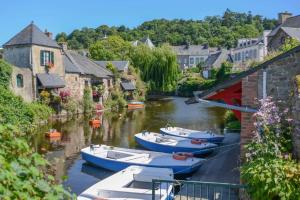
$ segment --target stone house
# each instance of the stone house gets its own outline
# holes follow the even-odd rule
[[[25,101],[30,102],[34,101],[38,99],[41,91],[46,90],[55,95],[59,95],[60,91],[70,90],[71,94],[78,102],[82,100],[84,89],[86,86],[91,87],[95,85],[104,84],[106,89],[104,93],[104,99],[109,95],[109,90],[113,85],[113,74],[105,68],[101,67],[85,56],[79,54],[74,51],[68,50],[66,44],[59,45],[52,39],[52,35],[49,31],[42,32],[35,24],[31,23],[6,43],[3,45],[4,49],[3,56],[4,60],[11,64],[13,67],[11,86],[12,91],[17,95],[21,96]]]
[[[285,12],[283,13],[279,13],[278,16],[278,26],[274,28],[268,36],[268,49],[269,51],[273,51],[279,49],[285,42],[286,38],[294,38],[300,41],[300,15],[296,16],[292,16],[292,14],[290,13]]]
[[[65,77],[65,71],[62,58],[62,48],[51,38],[52,34],[48,32],[42,32],[35,24],[31,23],[7,42],[3,46],[4,50],[3,55],[4,60],[11,64],[13,68],[11,87],[14,92],[22,97],[25,101],[30,102],[36,100],[42,90],[48,90],[57,93],[59,89],[65,87],[64,75]]]
[[[294,156],[300,160],[300,86],[299,81],[296,80],[300,73],[300,46],[295,48],[272,59],[239,74],[235,77],[220,84],[209,90],[201,92],[195,92],[195,99],[190,99],[187,103],[199,102],[203,99],[212,100],[221,100],[226,103],[220,107],[230,108],[229,107],[233,108],[234,113],[241,122],[241,150],[243,155],[244,150],[243,146],[251,140],[253,136],[254,126],[253,109],[256,109],[257,105],[257,100],[265,98],[268,96],[272,97],[276,101],[281,101],[280,107],[289,108],[292,112],[292,116],[295,121],[295,125],[296,127],[293,136],[293,148]]]
[[[204,63],[203,66],[202,76],[205,78],[209,78],[211,75],[211,70],[213,69],[217,69],[221,67],[222,63],[227,62],[225,61],[232,63],[233,61],[229,51],[226,49],[221,49],[214,53],[212,53],[210,54]]]
[[[81,100],[83,96],[84,88],[88,86],[88,87],[99,86],[100,84],[104,85],[105,90],[100,101],[107,99],[109,94],[109,90],[113,87],[113,74],[108,70],[104,67],[100,66],[90,59],[85,56],[79,54],[75,51],[67,49],[66,45],[64,43],[63,48],[63,61],[66,73],[65,75],[66,85],[66,89],[69,90],[74,98],[79,101]]]
[[[212,49],[207,46],[209,45],[192,45],[186,44],[188,45],[172,46],[171,46],[177,57],[178,65],[179,63],[180,69],[182,69],[183,70],[188,68],[197,66],[197,64],[202,63],[204,63],[211,53],[216,51],[216,49]]]

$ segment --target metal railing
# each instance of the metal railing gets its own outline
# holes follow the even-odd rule
[[[225,183],[207,182],[194,181],[176,180],[172,181],[166,180],[152,180],[152,200],[159,200],[163,199],[168,200],[174,199],[177,200],[238,200],[240,192],[245,190],[245,185]],[[169,195],[167,197],[166,192],[166,188],[172,188],[168,191]]]

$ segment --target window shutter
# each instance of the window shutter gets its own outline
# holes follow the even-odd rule
[[[50,60],[53,65],[54,63],[54,52],[51,52],[50,55],[51,56]]]
[[[44,66],[44,52],[42,49],[40,52],[40,65],[43,66]]]

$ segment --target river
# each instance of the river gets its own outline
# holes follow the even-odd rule
[[[55,171],[55,178],[62,181],[65,187],[70,188],[72,192],[79,194],[88,187],[100,180],[109,176],[112,172],[102,169],[96,168],[85,163],[81,158],[79,153],[81,149],[91,144],[104,144],[122,147],[138,148],[134,140],[134,134],[144,130],[146,130],[158,132],[160,127],[164,127],[168,122],[177,126],[193,129],[204,130],[211,130],[221,133],[224,122],[223,119],[224,113],[224,109],[218,108],[211,108],[203,107],[199,104],[187,105],[184,102],[185,98],[176,98],[147,102],[145,109],[135,110],[125,110],[119,113],[115,113],[108,111],[100,115],[102,123],[100,128],[94,129],[89,126],[89,118],[79,116],[74,119],[68,119],[51,121],[46,125],[39,127],[38,132],[35,137],[31,139],[31,144],[38,152],[43,153],[52,166]],[[51,128],[55,128],[62,133],[62,138],[54,140],[45,137],[45,133]]]

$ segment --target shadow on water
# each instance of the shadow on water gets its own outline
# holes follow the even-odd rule
[[[56,179],[60,181],[63,176],[69,177],[63,183],[66,187],[70,187],[72,191],[78,194],[96,182],[111,175],[113,172],[91,166],[85,163],[81,158],[79,153],[81,149],[91,144],[104,144],[122,147],[139,148],[134,141],[134,134],[144,130],[159,132],[159,128],[163,127],[169,122],[177,126],[193,129],[204,130],[212,130],[220,133],[223,128],[223,122],[224,110],[219,108],[208,108],[202,107],[198,104],[190,105],[189,106],[184,103],[184,98],[167,99],[169,100],[147,102],[145,109],[133,110],[125,110],[119,113],[106,112],[100,115],[101,127],[94,129],[89,125],[89,119],[83,116],[79,116],[73,119],[65,120],[58,120],[50,122],[46,125],[39,128],[35,137],[30,140],[32,146],[37,151],[44,154],[51,164],[55,172]],[[63,134],[61,138],[51,139],[45,137],[45,133],[51,128],[56,129]]]

